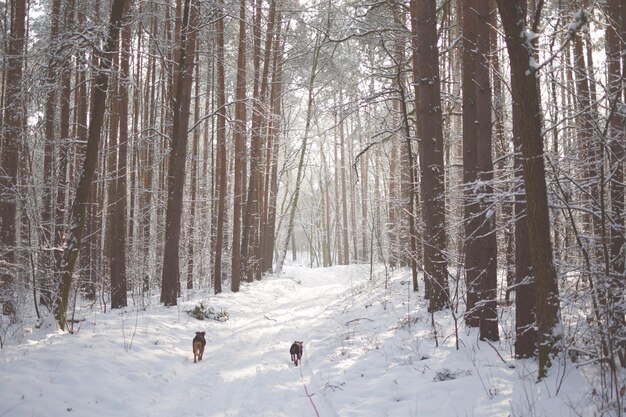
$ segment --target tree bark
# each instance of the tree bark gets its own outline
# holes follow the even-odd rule
[[[231,290],[235,292],[239,291],[241,279],[241,224],[242,202],[244,189],[243,184],[244,167],[246,159],[245,153],[247,109],[246,98],[246,0],[240,0],[239,29],[239,34],[235,96],[235,119],[233,125],[234,157],[233,214],[231,278]]]
[[[116,49],[122,15],[127,0],[114,0],[112,4],[107,40],[99,61],[99,70],[96,75],[92,96],[91,113],[88,135],[87,148],[81,176],[77,188],[74,202],[71,207],[71,221],[61,258],[57,268],[61,279],[59,285],[59,297],[55,303],[55,314],[61,330],[66,330],[66,312],[68,304],[74,269],[82,237],[85,218],[86,206],[89,200],[92,181],[97,164],[100,137],[103,124],[107,93],[113,54]]]
[[[18,269],[16,263],[17,239],[16,226],[17,221],[18,185],[18,165],[20,158],[20,144],[23,139],[26,114],[23,101],[23,81],[25,37],[26,0],[12,0],[10,4],[11,10],[10,30],[7,36],[5,92],[3,105],[4,109],[1,131],[2,143],[0,149],[1,153],[0,178],[0,241],[3,246],[2,253],[2,265],[0,271],[0,302],[2,302],[4,315],[14,316],[16,312],[15,300],[13,284],[18,274]]]
[[[416,91],[416,105],[419,158],[421,178],[421,198],[424,223],[424,268],[425,280],[430,282],[432,286],[429,303],[429,312],[443,310],[449,303],[449,296],[446,251],[445,182],[444,178],[442,117],[439,66],[439,55],[437,45],[436,0],[411,0],[410,4],[414,68],[413,79]]]
[[[491,87],[489,77],[489,58],[490,51],[488,18],[490,13],[489,3],[484,1],[466,0],[463,4],[463,37],[464,41],[463,58],[463,130],[465,206],[465,268],[467,292],[467,304],[466,323],[471,327],[480,327],[480,339],[494,341],[499,339],[496,306],[497,266],[497,247],[495,231],[495,208],[490,200],[493,193],[492,182],[493,178],[491,116]]]
[[[491,12],[488,1],[479,1],[476,6],[477,19],[477,29],[476,46],[478,50],[476,72],[477,110],[478,131],[476,148],[479,185],[475,188],[480,208],[480,225],[478,231],[478,247],[482,249],[479,255],[479,265],[482,270],[479,289],[480,311],[480,340],[499,341],[497,306],[497,261],[498,257],[496,235],[496,213],[493,195],[492,124],[492,101],[491,97],[492,93],[489,75],[489,57],[491,53],[489,38],[490,33],[489,18]]]
[[[609,180],[611,205],[610,210],[611,217],[610,234],[610,265],[609,302],[611,303],[610,332],[618,342],[618,354],[622,367],[626,366],[626,337],[624,333],[626,328],[625,309],[621,302],[624,296],[624,277],[625,267],[624,250],[626,243],[624,237],[625,225],[624,212],[624,158],[626,154],[626,117],[622,93],[625,92],[623,76],[626,72],[626,59],[624,63],[624,69],[620,70],[620,51],[626,48],[626,41],[623,37],[626,33],[626,22],[622,17],[626,18],[626,5],[618,0],[609,0],[606,5],[606,14],[609,20],[606,30],[607,62],[609,97],[609,104],[616,109],[609,121],[609,145],[610,153],[609,164],[611,173]]]
[[[179,58],[175,74],[175,95],[172,99],[173,115],[173,134],[171,140],[171,153],[168,167],[167,184],[167,205],[165,229],[165,244],[163,261],[162,284],[160,301],[167,306],[176,305],[180,289],[180,279],[179,254],[184,185],[186,164],[189,119],[190,115],[191,90],[193,79],[193,69],[197,29],[198,7],[198,0],[185,0],[181,30]]]
[[[46,95],[45,120],[44,133],[45,137],[44,152],[44,177],[45,187],[41,215],[43,244],[49,247],[53,247],[54,233],[54,219],[52,215],[55,205],[54,185],[55,145],[55,132],[57,123],[56,112],[58,95],[57,90],[58,86],[57,73],[57,57],[53,52],[57,47],[61,16],[61,0],[53,0],[51,8],[50,21],[50,56],[48,61],[47,80],[49,90]],[[54,257],[52,252],[43,255],[43,269],[45,273],[44,279],[38,283],[40,290],[40,298],[43,305],[51,306],[51,292],[54,281],[48,272],[54,270]]]
[[[273,61],[274,68],[270,93],[270,113],[271,115],[268,130],[268,145],[266,163],[268,164],[267,171],[267,176],[268,190],[266,198],[267,204],[266,203],[267,220],[265,237],[263,245],[264,251],[263,257],[264,261],[264,271],[268,272],[273,270],[273,250],[275,246],[275,235],[277,211],[276,204],[278,192],[278,162],[280,146],[280,136],[282,128],[282,109],[284,52],[285,42],[282,32],[282,14],[279,14],[278,23],[278,28],[276,36]],[[288,31],[289,27],[285,30]]]
[[[113,176],[115,183],[112,205],[111,240],[111,308],[121,308],[127,305],[126,237],[128,220],[127,215],[127,180],[128,128],[129,121],[128,112],[129,99],[128,90],[131,32],[128,7],[125,11],[125,25],[122,29],[120,51],[119,75],[117,79],[118,91],[117,96],[118,119],[119,127],[116,171]]]
[[[217,147],[216,178],[217,214],[216,225],[214,267],[214,294],[222,293],[222,262],[224,235],[225,213],[225,205],[227,189],[227,176],[228,170],[226,158],[226,112],[224,58],[224,25],[223,0],[218,5],[218,15],[216,23],[216,39],[217,59],[216,63],[217,99],[216,143]]]
[[[551,365],[552,355],[556,352],[559,336],[556,330],[558,323],[558,310],[559,306],[557,277],[553,262],[552,245],[550,238],[550,229],[545,171],[543,156],[543,139],[541,125],[541,103],[535,70],[529,66],[533,59],[534,48],[527,36],[526,17],[527,0],[496,0],[504,29],[506,42],[511,64],[513,100],[519,105],[521,120],[521,147],[523,158],[523,168],[526,197],[529,239],[533,243],[530,247],[530,256],[536,287],[536,298],[537,338],[539,365],[538,380],[544,379]]]

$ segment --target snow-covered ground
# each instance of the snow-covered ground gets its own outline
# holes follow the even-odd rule
[[[155,303],[146,309],[130,308],[103,313],[87,309],[79,312],[84,321],[76,325],[75,334],[59,333],[53,325],[28,332],[20,343],[9,343],[0,352],[0,417],[121,416],[289,417],[328,416],[354,417],[467,416],[594,416],[594,380],[572,365],[556,367],[547,380],[535,385],[536,366],[533,360],[515,361],[512,356],[513,311],[508,307],[501,308],[501,341],[493,344],[477,341],[477,331],[459,327],[459,349],[456,345],[453,316],[448,312],[435,314],[435,333],[421,293],[410,292],[408,271],[399,271],[389,276],[387,289],[384,273],[378,269],[371,280],[368,265],[310,269],[295,265],[285,267],[283,275],[244,285],[239,293],[210,294],[201,292],[186,294],[177,307],[166,308]],[[218,311],[226,310],[229,321],[198,320],[185,313],[201,303]],[[203,361],[194,365],[191,344],[195,331],[207,332],[207,344]],[[295,367],[290,361],[289,348],[293,340],[304,340],[303,366]]]

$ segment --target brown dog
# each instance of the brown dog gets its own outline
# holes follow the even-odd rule
[[[194,364],[197,361],[201,361],[202,359],[204,348],[206,344],[205,336],[205,332],[196,332],[196,336],[194,338],[192,343],[194,358]]]
[[[294,362],[295,366],[298,366],[298,363],[301,359],[303,351],[303,341],[294,341],[290,348],[291,360]]]

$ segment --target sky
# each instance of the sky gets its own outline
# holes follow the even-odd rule
[[[409,270],[397,270],[386,276],[384,268],[377,268],[370,277],[369,264],[312,269],[296,264],[288,264],[281,275],[242,285],[241,292],[216,294],[199,290],[186,292],[176,307],[161,307],[156,294],[145,309],[131,307],[105,312],[85,307],[79,309],[73,334],[59,331],[52,319],[39,329],[26,326],[0,350],[0,417],[95,416],[170,417],[174,416],[233,417],[263,416],[274,417],[346,417],[369,416],[375,417],[600,416],[603,403],[599,395],[600,383],[593,366],[578,367],[559,359],[550,374],[542,383],[536,383],[537,364],[533,359],[517,360],[513,359],[514,312],[512,306],[500,306],[500,342],[479,342],[477,330],[458,325],[458,350],[453,317],[449,311],[430,316],[422,294],[411,291]],[[228,313],[228,320],[196,319],[185,312],[200,305]],[[207,343],[202,362],[193,363],[192,340],[196,331],[205,331]],[[305,341],[302,365],[296,367],[290,360],[289,347],[296,340]]]

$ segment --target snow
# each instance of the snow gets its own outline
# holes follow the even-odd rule
[[[86,307],[76,315],[84,319],[73,334],[58,332],[54,324],[26,333],[21,342],[6,345],[0,352],[0,417],[34,416],[146,416],[159,417],[186,416],[226,417],[391,416],[594,416],[592,396],[593,380],[571,364],[555,366],[551,376],[536,384],[536,362],[512,359],[513,310],[506,306],[500,308],[501,342],[479,342],[476,329],[459,328],[459,350],[454,335],[454,322],[449,311],[435,314],[436,336],[422,293],[414,293],[410,286],[410,270],[396,270],[386,279],[383,268],[376,268],[371,280],[368,265],[339,266],[313,269],[286,264],[283,274],[242,286],[241,292],[215,295],[200,291],[185,295],[177,307],[158,306],[157,296],[146,309],[130,308],[103,313]],[[201,303],[229,313],[228,321],[198,320],[185,313]],[[194,365],[191,342],[196,331],[207,331],[207,342],[203,361]],[[302,366],[296,367],[290,362],[289,347],[294,340],[305,340]]]
[[[523,32],[522,36],[526,41],[527,43],[531,43],[537,39],[538,37],[539,39],[539,34],[534,32],[533,31],[529,29],[525,29]]]

